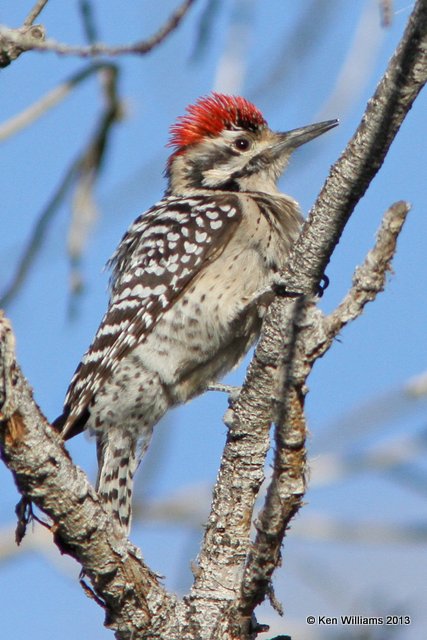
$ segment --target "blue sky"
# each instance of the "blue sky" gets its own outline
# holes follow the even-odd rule
[[[403,637],[414,640],[427,623],[421,600],[427,569],[425,546],[425,484],[410,482],[414,470],[426,477],[422,440],[415,440],[425,426],[425,401],[408,401],[401,386],[426,368],[426,259],[427,206],[426,151],[427,98],[424,91],[409,114],[381,170],[350,222],[327,270],[331,283],[320,305],[331,311],[348,289],[354,269],[371,246],[383,212],[394,200],[407,199],[414,205],[401,236],[386,290],[344,334],[312,372],[307,407],[310,429],[309,449],[315,464],[305,506],[284,545],[284,565],[275,578],[276,591],[286,610],[284,622],[266,606],[258,617],[277,633],[295,633],[302,640],[316,637],[304,621],[307,615],[410,613],[415,620]],[[120,57],[120,93],[125,104],[125,119],[115,130],[96,193],[99,214],[80,265],[85,290],[74,303],[75,313],[70,317],[69,264],[65,245],[70,216],[70,197],[66,200],[44,235],[42,249],[19,296],[6,308],[17,336],[19,360],[47,417],[58,416],[68,383],[104,312],[108,277],[101,269],[131,221],[162,196],[169,126],[188,104],[212,89],[245,95],[260,107],[273,129],[285,130],[327,118],[340,118],[340,127],[297,152],[279,185],[308,211],[332,163],[342,151],[401,36],[413,3],[395,0],[391,27],[381,28],[376,0],[353,2],[346,0],[256,2],[251,0],[221,3],[204,50],[195,49],[197,31],[205,2],[200,0],[170,39],[146,57]],[[170,413],[158,427],[137,484],[143,514],[164,501],[195,503],[193,520],[182,523],[136,520],[131,537],[171,589],[185,591],[190,581],[189,562],[195,557],[207,508],[208,489],[215,479],[225,435],[221,418],[226,408],[225,396],[209,393]],[[0,182],[1,212],[0,293],[8,284],[33,227],[48,198],[94,128],[102,104],[97,80],[94,76],[57,107],[46,114],[31,127],[2,142]],[[29,532],[19,552],[0,556],[0,615],[4,637],[22,640],[30,635],[36,640],[47,636],[107,638],[113,634],[102,627],[102,611],[84,596],[77,582],[78,568],[72,560],[62,559],[48,540],[35,549],[40,538]],[[82,59],[30,52],[1,72],[0,124],[11,117],[88,63]],[[108,0],[94,2],[101,40],[113,44],[134,42],[155,32],[177,4],[171,0],[119,3]],[[41,18],[50,36],[70,44],[84,41],[76,3],[49,3]],[[8,470],[0,467],[0,552],[14,525],[13,509],[18,497]],[[419,441],[401,472],[359,462],[386,448],[399,451]],[[75,460],[94,478],[96,471],[94,442],[81,436],[69,445]],[[4,0],[0,9],[0,22],[14,27],[21,24],[31,4]],[[413,538],[396,541],[387,535],[402,526],[412,526]],[[354,540],[359,525],[367,536],[373,524],[385,526],[367,541]],[[245,375],[243,367],[228,377],[236,385]],[[340,460],[347,469],[328,478]],[[346,533],[337,538],[337,522],[347,525]],[[307,27],[294,36],[303,17]]]

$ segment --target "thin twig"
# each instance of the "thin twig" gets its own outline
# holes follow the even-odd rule
[[[82,17],[82,21],[86,39],[90,44],[94,44],[98,38],[98,31],[96,27],[93,8],[92,3],[88,0],[80,0],[79,5],[80,12]]]
[[[47,4],[48,0],[38,0],[26,18],[24,22],[24,26],[30,26],[32,25],[34,21],[42,11],[46,4]]]
[[[15,273],[10,284],[0,297],[0,307],[7,307],[20,290],[24,283],[32,265],[41,248],[46,235],[46,231],[50,222],[64,199],[68,191],[75,180],[77,175],[79,165],[79,161],[75,160],[67,170],[49,202],[43,210],[37,221],[29,241],[19,262]]]
[[[108,63],[100,62],[93,62],[82,70],[74,74],[67,80],[56,87],[25,110],[6,121],[0,124],[0,141],[5,139],[15,134],[22,129],[30,125],[50,109],[57,105],[61,101],[81,82],[94,73],[110,66]]]
[[[63,55],[73,55],[83,57],[93,57],[102,55],[109,56],[115,56],[131,54],[146,54],[162,43],[179,25],[185,15],[195,1],[196,0],[185,0],[179,8],[173,13],[165,24],[152,36],[146,40],[140,41],[133,44],[113,47],[98,43],[88,46],[77,46],[64,44],[51,39],[42,41],[37,41],[23,35],[17,30],[6,27],[0,27],[0,38],[11,43],[14,47],[18,47],[22,50],[47,51],[51,51]]]
[[[294,246],[288,265],[286,280],[291,291],[298,291],[297,286],[302,286],[302,291],[315,291],[344,228],[354,209],[383,163],[385,157],[405,117],[427,80],[427,0],[417,0],[400,43],[389,63],[387,69],[367,107],[361,123],[339,159],[332,167],[328,178],[305,223],[302,233]]]
[[[390,263],[396,249],[397,239],[410,208],[408,203],[401,201],[392,205],[384,215],[377,237],[377,241],[374,247],[368,254],[363,265],[357,268],[354,275],[352,287],[339,306],[325,319],[325,328],[328,334],[335,337],[345,325],[359,316],[362,312],[364,306],[375,298],[378,293],[384,289],[385,275],[390,268]]]
[[[94,193],[95,185],[103,166],[113,126],[119,121],[122,115],[122,106],[118,96],[117,83],[119,69],[112,64],[102,70],[102,87],[105,103],[104,108],[95,131],[80,158],[78,168],[78,172],[73,200],[71,224],[69,228],[67,241],[71,267],[71,290],[72,296],[80,291],[82,287],[82,281],[79,271],[79,264],[88,234],[97,216]],[[70,312],[74,310],[71,305]]]
[[[70,254],[74,268],[78,260],[87,232],[88,224],[80,224],[87,212],[93,189],[96,180],[102,167],[112,127],[121,117],[121,105],[117,93],[117,68],[113,65],[105,63],[92,65],[75,75],[65,86],[73,86],[96,71],[105,73],[104,86],[105,105],[95,132],[84,149],[70,165],[53,195],[39,216],[29,241],[19,262],[15,273],[10,284],[0,297],[0,306],[6,307],[17,295],[24,283],[32,265],[42,246],[48,226],[74,183],[76,186],[76,198],[69,235]]]

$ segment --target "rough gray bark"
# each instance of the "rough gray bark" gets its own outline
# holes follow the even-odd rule
[[[51,530],[57,546],[80,562],[96,599],[106,609],[106,624],[115,631],[117,638],[160,638],[192,640],[248,640],[258,634],[252,611],[269,593],[271,576],[280,561],[281,545],[291,518],[300,507],[305,488],[305,427],[304,412],[305,382],[316,359],[324,354],[343,325],[360,315],[364,305],[382,290],[398,236],[409,208],[404,202],[393,205],[385,214],[375,247],[355,274],[352,288],[338,308],[327,318],[315,307],[313,294],[348,219],[381,164],[400,125],[427,78],[427,0],[418,0],[401,42],[365,114],[360,127],[332,171],[294,249],[284,279],[290,291],[302,293],[294,298],[276,299],[269,309],[261,338],[241,393],[226,417],[229,429],[213,500],[191,592],[181,601],[166,592],[135,548],[114,529],[82,471],[74,466],[57,434],[50,427],[32,398],[31,391],[15,360],[12,330],[7,320],[0,316],[0,441],[3,460],[13,473],[19,492],[41,508],[52,520]],[[264,475],[265,456],[270,445],[269,430],[274,415],[276,421],[274,469],[264,504],[257,521],[255,541],[250,539],[255,503]]]

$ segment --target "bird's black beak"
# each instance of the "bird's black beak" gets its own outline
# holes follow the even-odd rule
[[[277,139],[273,146],[273,152],[279,156],[286,151],[289,152],[306,143],[321,135],[339,124],[339,120],[334,119],[294,129],[287,132],[277,133]]]

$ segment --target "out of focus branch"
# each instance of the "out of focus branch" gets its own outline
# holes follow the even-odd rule
[[[71,276],[71,294],[78,292],[82,285],[78,268],[81,255],[84,249],[88,234],[97,216],[97,210],[95,204],[94,189],[105,160],[113,127],[122,117],[123,112],[122,105],[118,95],[118,68],[114,65],[105,65],[100,74],[104,100],[104,108],[95,131],[92,137],[77,162],[77,176],[73,200],[72,215],[67,242],[72,271]]]
[[[3,49],[13,49],[19,51],[15,57],[24,51],[49,51],[64,55],[70,55],[83,57],[108,56],[116,56],[132,54],[142,55],[151,51],[162,43],[178,26],[190,8],[196,0],[185,0],[159,30],[149,38],[129,45],[113,46],[108,46],[101,43],[95,43],[88,46],[77,46],[64,44],[51,39],[47,40],[35,39],[35,34],[29,33],[22,29],[14,29],[4,26],[0,27],[0,44]]]
[[[79,7],[86,39],[88,43],[92,44],[96,43],[98,30],[97,29],[94,17],[94,13],[92,3],[88,0],[79,0]]]
[[[101,170],[113,126],[122,117],[122,109],[117,90],[118,69],[113,65],[105,63],[96,63],[76,74],[57,91],[64,95],[84,79],[96,72],[101,72],[103,80],[104,107],[96,130],[83,151],[71,164],[48,203],[39,216],[27,245],[19,262],[12,280],[0,297],[0,306],[6,307],[15,297],[24,283],[32,265],[42,246],[48,226],[74,184],[76,186],[73,213],[69,234],[69,254],[74,268],[77,264],[93,218],[93,188]],[[75,274],[75,282],[80,279]],[[73,290],[79,289],[77,284]]]
[[[110,66],[103,62],[95,62],[74,74],[67,80],[56,87],[25,110],[6,121],[0,124],[0,141],[10,137],[31,124],[69,95],[72,90],[88,77],[97,72]]]
[[[46,4],[47,4],[48,0],[38,0],[34,6],[29,13],[24,22],[24,27],[28,27],[32,25],[34,21],[42,11]]]
[[[0,297],[0,307],[6,308],[12,301],[20,291],[43,244],[48,226],[64,200],[69,190],[76,179],[78,166],[78,162],[74,161],[66,171],[61,181],[57,187],[53,195],[39,216],[27,245],[19,261],[18,265],[11,281],[6,289]]]
[[[393,0],[379,0],[379,2],[381,17],[382,27],[390,27],[392,22],[393,6]]]

